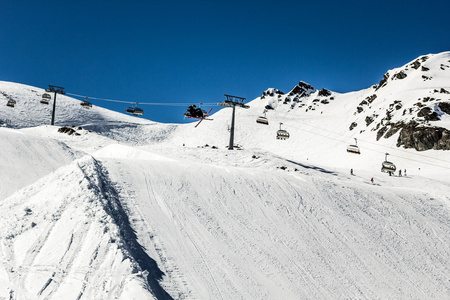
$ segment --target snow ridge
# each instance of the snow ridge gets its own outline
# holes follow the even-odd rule
[[[119,197],[101,164],[90,156],[86,156],[67,166],[63,167],[2,201],[0,205],[1,211],[11,211],[11,217],[1,220],[0,238],[4,241],[0,256],[5,263],[0,266],[0,298],[12,295],[16,297],[56,299],[109,299],[113,296],[122,299],[132,295],[138,299],[172,299],[158,284],[164,274],[139,244],[135,233],[131,227],[126,213],[120,203]],[[62,192],[58,186],[66,186]]]

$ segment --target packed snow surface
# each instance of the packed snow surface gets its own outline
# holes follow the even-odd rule
[[[0,120],[8,126],[0,128],[0,280],[0,299],[446,299],[450,298],[450,184],[448,180],[450,157],[448,151],[431,150],[422,152],[395,147],[396,137],[376,139],[376,132],[359,124],[356,130],[349,130],[349,125],[360,117],[354,110],[361,101],[374,93],[374,88],[350,93],[319,96],[317,90],[310,88],[303,98],[294,103],[295,95],[283,95],[270,88],[265,99],[258,98],[248,103],[250,109],[236,109],[235,150],[227,150],[231,108],[222,109],[196,128],[191,124],[161,124],[117,113],[95,106],[88,110],[79,106],[79,101],[65,96],[60,97],[56,126],[49,126],[48,107],[38,102],[44,90],[19,84],[0,82],[0,91],[17,101],[15,108],[0,105]],[[404,67],[389,71],[392,75],[404,70],[406,79],[389,81],[377,90],[377,100],[364,111],[385,110],[390,103],[389,94],[404,95],[403,105],[408,107],[407,98],[420,98],[436,88],[450,89],[443,64],[449,59],[449,52],[429,57],[426,63],[435,82],[417,77],[420,83],[412,90],[405,80],[414,80],[416,69]],[[393,177],[379,171],[386,152],[398,168]],[[254,122],[268,105],[273,106],[267,113],[269,126]],[[275,139],[280,124],[291,133],[288,140]],[[346,148],[357,137],[361,155],[346,152]],[[57,132],[62,125],[74,125],[72,135]],[[448,120],[443,118],[440,123],[445,128]]]

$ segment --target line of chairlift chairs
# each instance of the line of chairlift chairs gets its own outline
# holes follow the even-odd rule
[[[278,131],[277,132],[276,138],[279,139],[284,140],[289,139],[290,135],[289,132],[281,128],[281,125],[284,123],[280,123],[280,126]],[[269,124],[266,114],[267,110],[265,109],[264,108],[263,115],[258,116],[258,117],[256,120],[257,123],[267,125]]]
[[[395,164],[387,160],[389,153],[385,153],[385,159],[382,163],[381,171],[386,173],[393,174],[396,170]],[[139,116],[143,115],[144,111],[136,105],[139,103],[132,103],[132,106],[126,108],[126,112],[134,115]],[[275,138],[283,140],[289,139],[290,135],[289,132],[281,128],[282,123],[280,123],[279,129]],[[360,154],[360,150],[357,144],[357,140],[355,137],[355,144],[347,146],[347,152],[356,154]],[[267,125],[269,124],[266,114],[267,110],[266,109],[263,111],[263,115],[258,116],[256,120],[257,123]],[[48,105],[51,99],[51,95],[44,93],[40,102],[40,103]],[[93,104],[88,101],[88,96],[79,104],[86,108],[91,108]],[[10,107],[14,107],[17,102],[13,99],[9,99],[6,105]]]
[[[381,172],[385,172],[390,174],[390,175],[394,173],[396,171],[396,167],[395,164],[387,160],[387,155],[388,157],[389,153],[385,153],[385,159],[382,163],[382,165]],[[290,137],[289,133],[281,128],[282,123],[280,123],[280,127],[278,131],[277,130],[277,134],[276,138],[284,140],[289,138]],[[356,144],[347,146],[347,152],[356,154],[360,154],[361,153],[359,148],[357,144],[357,140],[355,137],[355,143]],[[263,111],[263,115],[258,116],[256,120],[257,123],[267,125],[269,124],[266,114],[267,110],[266,109]]]

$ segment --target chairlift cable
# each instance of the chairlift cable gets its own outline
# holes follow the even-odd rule
[[[165,103],[161,102],[157,103],[157,102],[150,103],[138,102],[140,106],[141,105],[148,105],[167,106],[186,106],[187,103],[176,102],[170,103]],[[136,103],[136,101],[127,101],[111,99],[103,98],[92,97],[88,97],[89,99],[93,99],[98,100],[111,102],[124,103],[130,104],[131,103]],[[85,98],[86,96],[70,93],[66,93],[66,95],[69,95],[77,97]],[[202,103],[202,105],[207,106],[217,106],[217,103],[213,102],[215,103]]]

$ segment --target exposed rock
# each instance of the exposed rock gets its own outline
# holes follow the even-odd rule
[[[352,122],[349,128],[350,131],[354,129],[357,125],[357,123],[356,122]]]
[[[420,64],[419,60],[418,60],[414,61],[414,62],[410,64],[412,68],[416,69],[416,70],[421,66],[421,62]]]
[[[261,99],[264,99],[266,95],[267,96],[271,96],[272,97],[276,95],[276,94],[279,95],[283,95],[285,94],[281,91],[277,89],[273,88],[270,88],[268,89],[262,93]]]
[[[372,103],[377,97],[376,93],[375,95],[374,93],[373,95],[366,97],[366,100],[370,103]]]
[[[65,134],[71,135],[76,132],[73,128],[67,127],[62,127],[58,129],[58,132],[61,133],[67,133]]]
[[[421,71],[429,71],[429,68],[428,68],[424,66],[422,66]]]
[[[418,117],[423,117],[428,121],[436,121],[440,120],[439,115],[429,107],[425,107],[421,109],[417,114]]]
[[[331,95],[331,91],[328,90],[324,88],[320,90],[318,94],[319,96],[323,96],[326,97]]]
[[[365,120],[366,124],[366,126],[369,126],[374,120],[374,118],[370,116],[366,116]]]
[[[398,123],[400,124],[392,124],[387,132],[385,133],[384,138],[389,138],[395,134],[401,129],[405,126],[404,125],[403,123]]]
[[[441,102],[437,104],[440,110],[445,113],[450,115],[450,102]]]
[[[384,126],[380,128],[377,133],[377,138],[376,136],[377,141],[385,134],[388,129],[386,126]]]
[[[393,75],[393,78],[396,79],[403,79],[407,77],[407,75],[402,69],[401,71]]]
[[[450,92],[446,90],[443,88],[441,88],[440,91],[440,93],[450,94]]]
[[[357,112],[360,113],[363,111],[363,108],[360,106],[357,107]]]
[[[377,90],[385,86],[386,85],[390,75],[389,76],[389,72],[387,72],[387,73],[383,75],[383,79],[381,79],[376,89]]]
[[[360,106],[364,105],[368,105],[368,102],[365,100],[364,100],[360,102],[359,105]]]
[[[417,122],[412,121],[408,124],[404,126],[400,133],[399,137],[397,141],[397,147],[400,147],[402,145],[406,148],[413,148],[418,151],[422,151],[431,149],[438,150],[450,150],[450,131],[444,128],[438,127],[420,127]]]
[[[307,83],[300,81],[298,85],[297,85],[290,91],[289,95],[298,95],[299,97],[303,97],[311,95],[315,90],[312,86]]]

